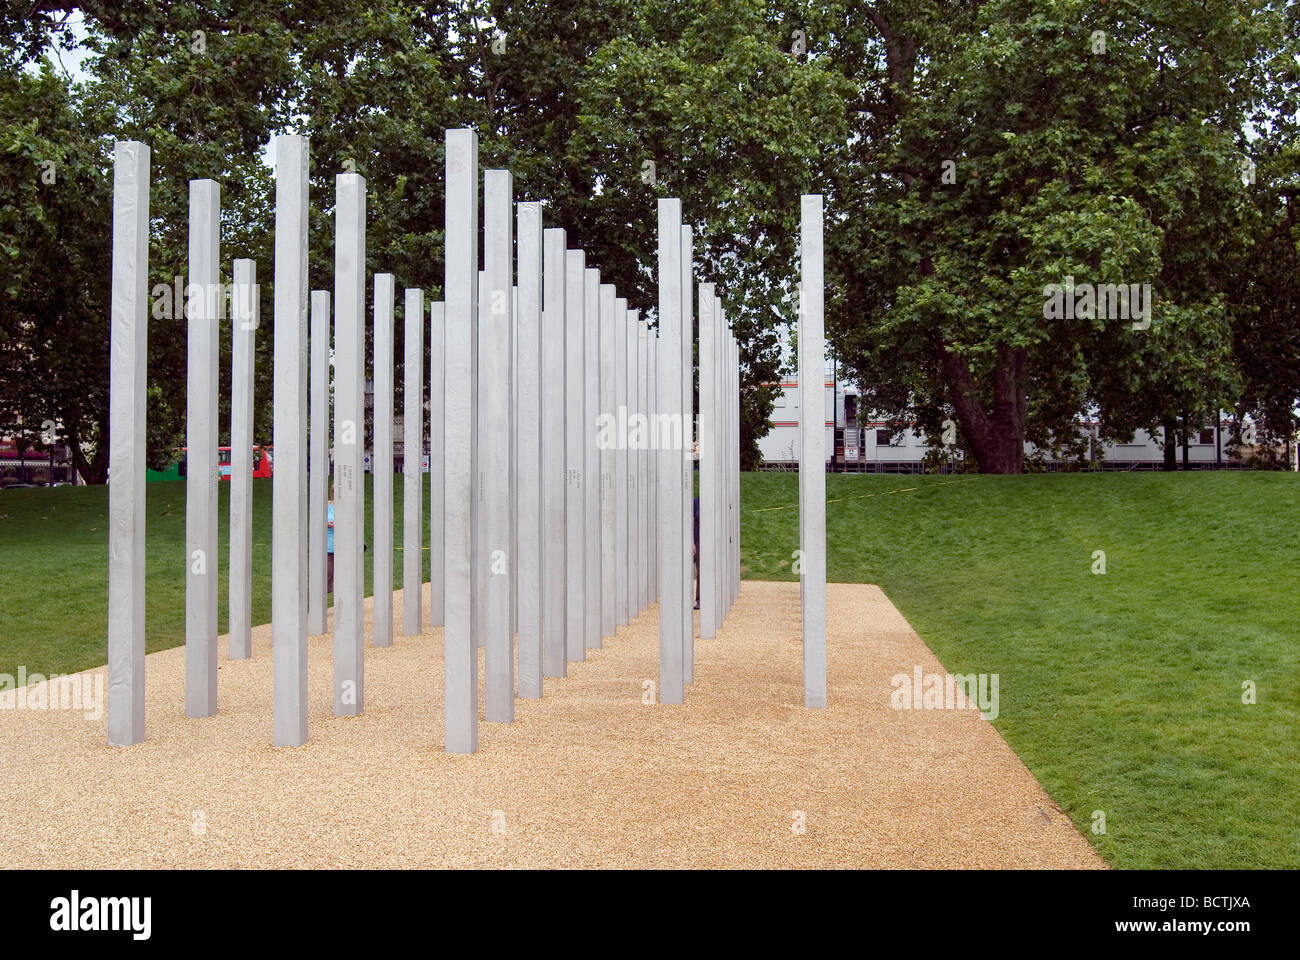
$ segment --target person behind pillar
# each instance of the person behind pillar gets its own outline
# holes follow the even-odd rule
[[[700,498],[695,496],[693,502],[694,511],[693,534],[693,561],[695,576],[695,588],[694,609],[700,610],[700,573],[699,560],[700,538]],[[698,463],[700,457],[699,440],[693,441],[692,460]]]
[[[699,561],[700,539],[700,499],[697,495],[693,500],[694,506],[694,556],[695,578],[695,594],[694,609],[700,609],[700,574]]]
[[[327,508],[327,594],[332,594],[333,590],[334,570],[334,523],[335,519],[333,499],[334,488],[333,480],[330,481]],[[368,550],[368,545],[363,541],[363,551]]]
[[[334,486],[332,479],[329,485],[327,507],[327,541],[326,545],[327,555],[327,594],[332,594],[333,590],[334,570],[334,523],[335,519],[333,499]]]

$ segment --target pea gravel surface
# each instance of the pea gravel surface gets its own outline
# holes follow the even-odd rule
[[[546,679],[542,700],[517,700],[515,722],[480,724],[480,749],[474,756],[443,753],[442,632],[437,628],[366,651],[364,715],[332,717],[330,637],[309,640],[310,741],[301,748],[272,748],[270,626],[255,627],[253,657],[229,662],[221,640],[218,716],[201,720],[183,717],[184,649],[174,648],[147,656],[147,740],[129,748],[108,747],[105,720],[70,711],[0,708],[0,862],[9,867],[346,868],[391,867],[696,867],[1103,868],[1104,863],[989,723],[975,709],[897,710],[890,706],[891,676],[944,669],[877,586],[828,584],[829,708],[803,708],[798,583],[748,581],[716,639],[697,639],[695,680],[680,707],[657,704],[658,622],[654,606],[557,679]],[[35,686],[18,691],[33,702]]]

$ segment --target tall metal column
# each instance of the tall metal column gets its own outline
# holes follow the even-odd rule
[[[277,746],[299,746],[307,742],[307,576],[305,550],[307,545],[306,434],[307,397],[308,219],[309,142],[306,137],[284,135],[276,138],[275,178],[276,182],[274,289],[273,441],[274,445],[272,559],[273,742]]]
[[[541,456],[543,592],[543,677],[563,677],[566,673],[567,540],[566,501],[568,485],[566,466],[566,238],[564,229],[550,228],[543,233],[543,301],[541,344]]]
[[[515,673],[514,636],[511,630],[512,525],[511,454],[511,374],[513,347],[512,299],[514,247],[513,240],[513,188],[511,174],[505,170],[484,171],[484,289],[479,293],[487,309],[480,311],[479,350],[479,453],[483,479],[482,500],[485,555],[479,560],[484,569],[485,718],[491,722],[511,722],[514,717]]]
[[[628,582],[629,533],[627,518],[628,491],[627,486],[627,439],[626,430],[628,399],[627,364],[627,300],[617,297],[612,305],[610,322],[604,329],[613,336],[614,415],[616,422],[624,425],[618,432],[617,443],[613,451],[613,497],[615,545],[614,556],[614,611],[616,626],[625,626],[629,623]]]
[[[403,328],[404,338],[403,361],[403,578],[403,633],[406,637],[422,633],[423,565],[423,500],[422,461],[424,446],[423,412],[424,328],[424,299],[422,290],[408,287],[404,293]]]
[[[255,340],[259,311],[255,261],[237,258],[233,263],[231,302],[232,356],[231,383],[231,468],[229,522],[228,637],[230,660],[251,657],[252,497],[252,441],[254,386]]]
[[[109,469],[113,482],[109,484],[107,666],[107,713],[108,745],[125,746],[143,741],[145,733],[145,504],[147,385],[148,270],[150,191],[150,148],[136,141],[118,141],[114,148],[113,215],[110,318]]]
[[[335,298],[336,326],[335,397],[335,536],[335,608],[333,654],[333,707],[335,716],[357,716],[364,710],[364,559],[363,554],[365,483],[363,453],[365,444],[364,375],[365,345],[365,180],[357,173],[336,174]]]
[[[331,294],[324,290],[315,290],[310,293],[310,405],[308,522],[309,531],[308,594],[308,635],[317,636],[326,633],[328,581],[327,554],[330,460]]]
[[[477,643],[472,631],[474,541],[473,480],[478,474],[476,406],[478,297],[478,137],[472,129],[453,129],[446,131],[445,300],[445,364],[444,441],[445,547],[444,592],[445,605],[444,660],[445,751],[471,754],[478,746]]]
[[[694,643],[695,625],[694,608],[695,586],[694,505],[694,448],[695,435],[694,400],[693,241],[691,228],[684,225],[681,229],[681,361],[682,365],[681,382],[684,455],[681,461],[683,510],[683,588],[685,596],[682,613],[684,682],[688,684],[694,681]]]
[[[800,460],[803,570],[802,576],[803,594],[802,613],[804,692],[805,707],[825,707],[827,703],[826,539],[824,391],[825,350],[824,335],[823,221],[822,195],[804,195],[801,199],[801,272],[798,355],[799,359],[801,402]]]
[[[700,638],[714,638],[719,621],[717,605],[718,598],[720,513],[718,474],[721,463],[723,433],[719,428],[720,396],[718,353],[721,347],[716,324],[716,304],[714,284],[700,283],[699,288],[699,387],[700,421],[699,425],[700,553],[699,573],[700,587]]]
[[[616,565],[617,531],[616,521],[615,460],[618,439],[616,426],[611,428],[608,421],[617,417],[615,363],[616,337],[612,335],[616,297],[614,284],[602,284],[599,289],[600,331],[599,411],[593,430],[599,425],[600,521],[601,634],[610,638],[616,633]]]
[[[373,493],[372,516],[374,533],[372,641],[375,647],[390,647],[393,642],[394,473],[393,466],[394,378],[394,331],[395,277],[391,274],[375,274],[374,279],[374,309],[372,375],[373,389],[373,446],[372,457]]]
[[[516,507],[518,554],[518,695],[523,698],[540,698],[543,692],[542,655],[543,568],[542,557],[542,406],[541,371],[542,245],[543,239],[541,203],[534,202],[517,203],[517,266],[518,298],[516,324],[517,348],[517,391],[516,449],[518,454]]]
[[[684,634],[685,572],[683,568],[683,483],[686,436],[683,407],[682,320],[682,256],[681,201],[675,197],[658,199],[658,270],[660,343],[658,411],[670,429],[656,431],[659,448],[659,491],[660,631],[660,665],[659,702],[666,704],[681,704],[684,700]]]
[[[439,627],[445,624],[445,438],[445,302],[439,301],[430,305],[429,418],[429,471],[430,493],[429,509],[430,595],[430,626]]]
[[[600,316],[600,270],[588,267],[584,274],[585,283],[584,294],[585,368],[582,435],[584,458],[584,478],[591,478],[584,488],[585,520],[585,601],[584,636],[586,648],[593,649],[602,647],[601,625],[600,508],[599,472],[596,428],[600,398],[600,346],[602,335]]]
[[[217,713],[218,534],[217,519],[218,466],[217,453],[219,358],[218,326],[220,187],[214,180],[192,180],[189,184],[189,278],[187,290],[188,363],[186,481],[186,585],[185,712],[187,717],[207,717]]]
[[[650,459],[649,441],[650,437],[649,374],[649,349],[653,342],[653,334],[649,333],[647,323],[639,319],[639,312],[633,312],[636,317],[637,348],[638,410],[645,419],[643,442],[636,455],[638,495],[635,502],[637,517],[636,521],[639,532],[639,612],[645,612],[653,600],[651,589],[652,573],[651,567],[653,531],[650,505],[653,494],[650,483],[649,463]]]
[[[566,657],[569,662],[581,662],[585,657],[586,580],[585,569],[586,510],[585,505],[585,359],[585,253],[580,250],[566,252],[565,294],[565,400],[566,542],[565,557],[566,579],[566,622],[565,631]]]

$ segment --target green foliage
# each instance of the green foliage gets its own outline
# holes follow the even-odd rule
[[[221,280],[228,283],[231,259],[248,256],[259,264],[262,324],[257,341],[256,397],[269,398],[272,390],[273,136],[283,131],[313,134],[312,236],[331,238],[332,177],[347,159],[372,176],[369,268],[399,272],[405,284],[433,287],[434,266],[440,259],[441,193],[431,185],[441,182],[440,147],[445,87],[437,82],[438,63],[415,48],[427,25],[398,4],[338,2],[288,5],[247,0],[232,4],[123,5],[89,24],[85,81],[72,88],[46,63],[39,86],[21,69],[4,74],[7,96],[0,108],[14,115],[0,227],[6,251],[22,259],[29,281],[15,274],[5,293],[15,308],[4,320],[0,405],[24,414],[34,404],[16,371],[45,371],[41,414],[62,421],[88,481],[101,481],[106,469],[108,263],[112,141],[137,138],[152,148],[150,291],[186,285],[189,180],[211,177],[222,186]],[[149,322],[148,458],[155,467],[170,461],[184,439],[187,334],[182,304],[173,293],[166,309],[156,305]],[[51,139],[71,145],[80,160],[36,201],[34,157],[56,156]],[[332,287],[332,245],[316,241],[312,247],[311,277],[315,286]],[[254,439],[271,440],[271,404],[254,405]],[[220,323],[223,378],[229,379],[231,325],[228,315]],[[229,389],[221,387],[221,423],[229,423]],[[53,329],[38,340],[31,316]],[[413,70],[394,70],[394,61],[407,54]],[[61,308],[76,293],[76,311]],[[94,450],[93,464],[79,455]]]
[[[827,204],[828,336],[878,415],[935,432],[953,418],[972,461],[986,470],[1021,470],[1023,441],[1071,454],[1080,411],[1100,418],[1103,439],[1126,439],[1135,429],[1194,424],[1223,406],[1254,416],[1270,439],[1293,433],[1300,389],[1295,222],[1298,12],[1275,0],[1211,0],[1192,11],[1174,0],[962,0],[774,4],[759,0],[567,0],[543,5],[484,0],[187,1],[163,5],[129,2],[38,5],[29,20],[8,4],[0,17],[0,115],[5,120],[0,172],[0,248],[10,265],[0,337],[0,406],[28,421],[60,419],[78,452],[101,451],[106,408],[107,226],[111,141],[140,138],[153,148],[151,283],[185,276],[187,181],[209,176],[223,185],[223,270],[235,255],[257,260],[263,293],[257,396],[270,396],[272,191],[270,140],[281,132],[312,137],[311,286],[331,287],[333,175],[350,168],[368,177],[368,266],[437,297],[441,286],[444,128],[466,124],[479,130],[483,166],[512,169],[518,198],[544,200],[547,213],[653,321],[657,197],[678,195],[695,234],[696,276],[717,285],[742,348],[742,458],[754,464],[780,378],[778,328],[795,320],[799,193],[822,192]],[[150,456],[164,459],[183,436],[185,323],[177,315],[150,320]],[[1077,282],[1151,284],[1156,305],[1150,328],[1134,331],[1126,320],[1043,318],[1044,287],[1072,276]],[[76,85],[39,61],[45,30],[69,46],[68,8],[84,22],[85,80]],[[57,189],[40,184],[37,161],[63,163]],[[269,440],[269,405],[256,404],[255,437]],[[1255,183],[1242,184],[1240,164],[1257,162]],[[39,390],[25,392],[24,371],[42,373]]]
[[[0,311],[0,409],[6,416],[2,429],[15,432],[40,450],[39,427],[47,418],[63,423],[78,458],[78,468],[89,478],[102,477],[106,464],[107,379],[108,349],[102,319],[107,316],[109,247],[102,239],[108,236],[111,187],[102,175],[105,154],[112,146],[105,137],[85,133],[109,119],[97,102],[79,102],[47,61],[34,71],[0,72],[0,252],[4,265],[4,309]],[[93,460],[81,455],[83,445],[96,449]]]
[[[1249,237],[1251,196],[1239,179],[1248,123],[1262,123],[1295,98],[1295,41],[1280,4],[1254,3],[1249,17],[1237,2],[1210,2],[1193,12],[1177,3],[994,0],[980,5],[950,5],[942,18],[931,3],[893,4],[880,18],[889,83],[862,131],[863,152],[838,169],[840,222],[832,231],[834,338],[873,406],[931,429],[953,416],[985,469],[990,450],[980,430],[1003,435],[1013,451],[1026,439],[1043,446],[1072,435],[1080,411],[1098,411],[1104,438],[1117,439],[1190,411],[1205,415],[1232,401],[1239,384],[1232,356],[1228,265]],[[1156,304],[1150,330],[1134,331],[1127,321],[1043,319],[1043,288],[1070,276],[1083,283],[1152,283]],[[1105,52],[1094,52],[1096,30],[1105,33]]]
[[[694,227],[696,272],[701,281],[714,282],[740,342],[743,368],[742,461],[757,464],[757,441],[766,431],[780,376],[776,325],[795,319],[799,193],[814,192],[827,144],[848,136],[846,105],[852,87],[824,62],[792,55],[787,21],[758,0],[684,2],[642,4],[637,22],[626,37],[610,40],[593,58],[582,86],[580,126],[568,145],[568,162],[594,172],[600,190],[588,199],[582,220],[595,235],[617,244],[599,262],[629,263],[625,279],[643,302],[654,302],[655,199],[664,196],[681,197],[686,220]]]
[[[1265,136],[1252,143],[1256,182],[1249,191],[1252,204],[1245,240],[1230,266],[1227,287],[1232,323],[1232,352],[1240,371],[1242,385],[1235,412],[1239,423],[1252,414],[1262,437],[1273,442],[1295,437],[1297,429],[1296,398],[1300,396],[1300,323],[1295,322],[1300,309],[1300,226],[1296,206],[1300,196],[1300,145],[1296,141],[1297,111],[1293,101],[1290,114],[1273,119]]]

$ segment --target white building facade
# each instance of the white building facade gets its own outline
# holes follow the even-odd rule
[[[933,447],[930,439],[912,425],[900,429],[877,414],[862,409],[857,386],[845,382],[833,361],[826,361],[822,409],[818,412],[825,425],[828,470],[851,472],[923,472],[927,455]],[[798,467],[798,428],[801,416],[797,378],[783,379],[771,416],[772,430],[758,442],[765,470],[792,470]],[[1097,469],[1159,469],[1165,460],[1161,437],[1140,429],[1128,444],[1102,443],[1097,440],[1098,423],[1080,417],[1078,430],[1089,439],[1088,461]],[[1228,456],[1233,424],[1222,419],[1217,427],[1207,423],[1187,445],[1188,467],[1201,469],[1239,466],[1241,462]],[[962,450],[949,451],[959,468]],[[1052,470],[1058,463],[1049,456],[1044,465]],[[1176,459],[1181,467],[1184,453],[1180,444]],[[782,350],[788,350],[789,337],[781,336]],[[1026,457],[1035,453],[1034,445],[1026,443]],[[785,369],[794,367],[785,356]],[[936,436],[933,446],[943,447]]]

